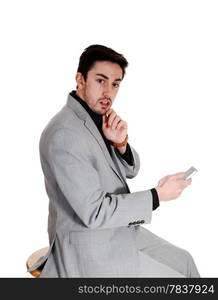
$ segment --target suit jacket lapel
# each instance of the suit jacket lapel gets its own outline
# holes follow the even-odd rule
[[[119,167],[115,166],[115,162],[112,159],[110,155],[103,139],[98,129],[93,121],[87,112],[79,102],[74,99],[71,95],[68,95],[67,106],[71,108],[76,113],[78,117],[84,121],[85,126],[90,132],[96,140],[101,148],[109,165],[115,173],[124,184],[126,186],[125,180],[124,179],[119,169]]]
[[[90,117],[88,118],[87,118],[84,124],[91,133],[98,143],[102,150],[104,154],[106,159],[110,166],[116,174],[126,186],[125,181],[122,176],[122,174],[115,160],[112,160],[104,141],[98,129],[92,119]]]

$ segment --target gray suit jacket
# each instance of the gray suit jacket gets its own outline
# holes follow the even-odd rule
[[[132,178],[138,174],[140,164],[139,157],[134,148],[130,145],[134,160],[133,166],[129,165],[119,154],[118,150],[111,146],[112,153],[111,157],[99,131],[89,115],[79,102],[69,95],[65,106],[51,120],[42,133],[40,141],[40,156],[49,202],[48,230],[50,246],[48,253],[37,262],[29,271],[36,269],[44,263],[44,268],[40,277],[137,277],[140,269],[139,250],[136,237],[140,228],[140,223],[150,223],[152,212],[152,195],[150,190],[141,191],[130,193],[125,178]]]

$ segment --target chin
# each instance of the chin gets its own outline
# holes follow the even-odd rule
[[[93,110],[94,112],[100,115],[103,115],[105,112],[101,110]]]
[[[103,111],[99,111],[101,112],[95,112],[100,115],[104,115],[106,113]]]

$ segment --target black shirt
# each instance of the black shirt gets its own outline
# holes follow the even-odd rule
[[[94,122],[98,129],[105,143],[110,154],[111,156],[111,149],[110,147],[111,143],[104,135],[102,129],[102,115],[98,114],[92,110],[91,109],[85,101],[83,100],[77,95],[75,90],[73,90],[70,94],[73,98],[77,100],[85,109],[88,113]],[[133,161],[134,161],[131,149],[128,143],[127,144],[126,150],[124,154],[119,153],[119,154],[129,165],[133,166]],[[155,210],[159,205],[159,200],[158,195],[156,189],[152,188],[154,189],[151,189],[153,200],[153,210]]]

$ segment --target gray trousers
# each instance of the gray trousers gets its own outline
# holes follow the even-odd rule
[[[139,246],[140,251],[141,273],[139,277],[184,277],[188,278],[193,277],[200,277],[200,275],[193,259],[189,252],[181,248],[177,247],[165,240],[152,233],[152,232],[142,227],[141,226],[140,232],[137,237],[137,242]]]

